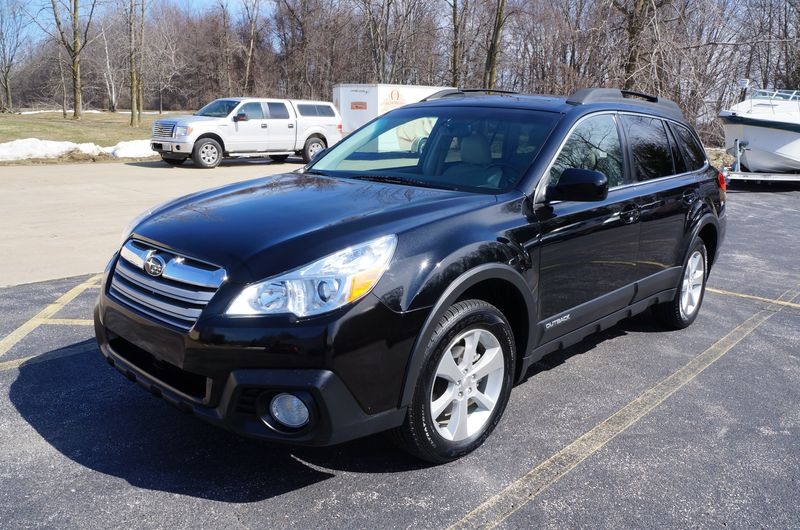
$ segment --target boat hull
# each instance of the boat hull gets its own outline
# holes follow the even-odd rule
[[[741,163],[748,170],[754,172],[789,173],[800,172],[800,123],[780,121],[773,119],[763,119],[738,115],[724,111],[720,116],[723,122],[725,137],[725,146],[729,153],[734,153],[736,139],[742,144],[746,142],[746,146],[740,157]]]

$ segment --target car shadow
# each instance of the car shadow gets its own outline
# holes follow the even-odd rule
[[[380,435],[328,448],[302,448],[273,444],[245,438],[209,425],[197,418],[181,412],[128,381],[104,362],[93,340],[50,351],[21,365],[17,377],[10,387],[10,399],[20,414],[46,441],[67,458],[90,469],[123,479],[137,487],[227,502],[249,503],[275,497],[331,478],[338,471],[365,473],[399,472],[422,468],[423,464],[395,448]]]

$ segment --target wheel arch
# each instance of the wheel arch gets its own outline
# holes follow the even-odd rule
[[[215,140],[220,146],[224,155],[227,151],[224,141],[221,136],[215,133],[210,132],[206,132],[198,136],[195,140],[192,147],[192,154],[196,146],[201,140],[207,138]]]
[[[691,248],[692,242],[697,238],[702,239],[707,250],[708,268],[707,275],[711,269],[716,260],[720,242],[719,226],[716,217],[709,213],[701,217],[693,231],[692,235],[684,252],[684,258]]]
[[[533,333],[535,328],[531,323],[536,310],[536,305],[529,288],[523,277],[513,268],[504,264],[494,263],[479,266],[469,270],[454,280],[440,297],[432,308],[412,348],[406,370],[399,406],[407,406],[411,401],[424,361],[425,351],[436,327],[448,308],[455,303],[469,299],[478,299],[488,302],[501,311],[510,324],[515,340],[516,352],[514,382],[519,379],[525,353],[533,344]]]

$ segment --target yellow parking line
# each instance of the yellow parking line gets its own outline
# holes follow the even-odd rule
[[[719,294],[758,301],[796,309],[800,309],[800,304],[788,301],[778,300],[762,297],[740,293],[711,288],[707,288],[707,291]]]
[[[93,320],[85,319],[45,319],[40,322],[40,324],[55,325],[78,326],[93,326],[94,324]]]
[[[0,357],[7,353],[10,349],[44,322],[48,320],[70,302],[85,291],[90,288],[96,287],[103,275],[95,275],[84,282],[74,287],[25,323],[0,340]]]
[[[618,435],[636,423],[676,392],[721,358],[737,344],[779,311],[763,309],[752,316],[683,367],[643,393],[614,414],[568,445],[510,485],[484,502],[450,527],[451,529],[472,528],[493,528],[501,523],[559,480],[586,459],[598,451]],[[800,295],[800,290],[786,291],[777,301],[782,306]]]

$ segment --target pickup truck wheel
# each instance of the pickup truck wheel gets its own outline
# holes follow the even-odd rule
[[[184,158],[176,158],[168,157],[164,155],[161,156],[163,162],[167,163],[167,164],[175,166],[183,164],[186,159]]]
[[[503,314],[495,307],[481,300],[468,300],[452,305],[440,321],[426,349],[423,365],[405,422],[392,433],[395,441],[404,449],[424,460],[434,463],[444,463],[460,458],[480,446],[499,422],[510,396],[515,352],[513,333]]]
[[[289,155],[269,155],[269,158],[274,161],[279,162],[283,162],[287,159]]]
[[[219,165],[222,158],[222,149],[218,142],[210,138],[203,138],[196,143],[192,155],[193,162],[203,168],[213,168]]]
[[[693,244],[684,263],[680,286],[673,300],[657,305],[654,309],[656,314],[665,325],[674,329],[683,329],[692,324],[697,316],[704,296],[707,276],[707,251],[703,241],[699,238]]]
[[[325,144],[323,140],[317,137],[312,137],[306,140],[302,155],[303,155],[303,159],[306,164],[310,163],[317,154],[326,148]]]

